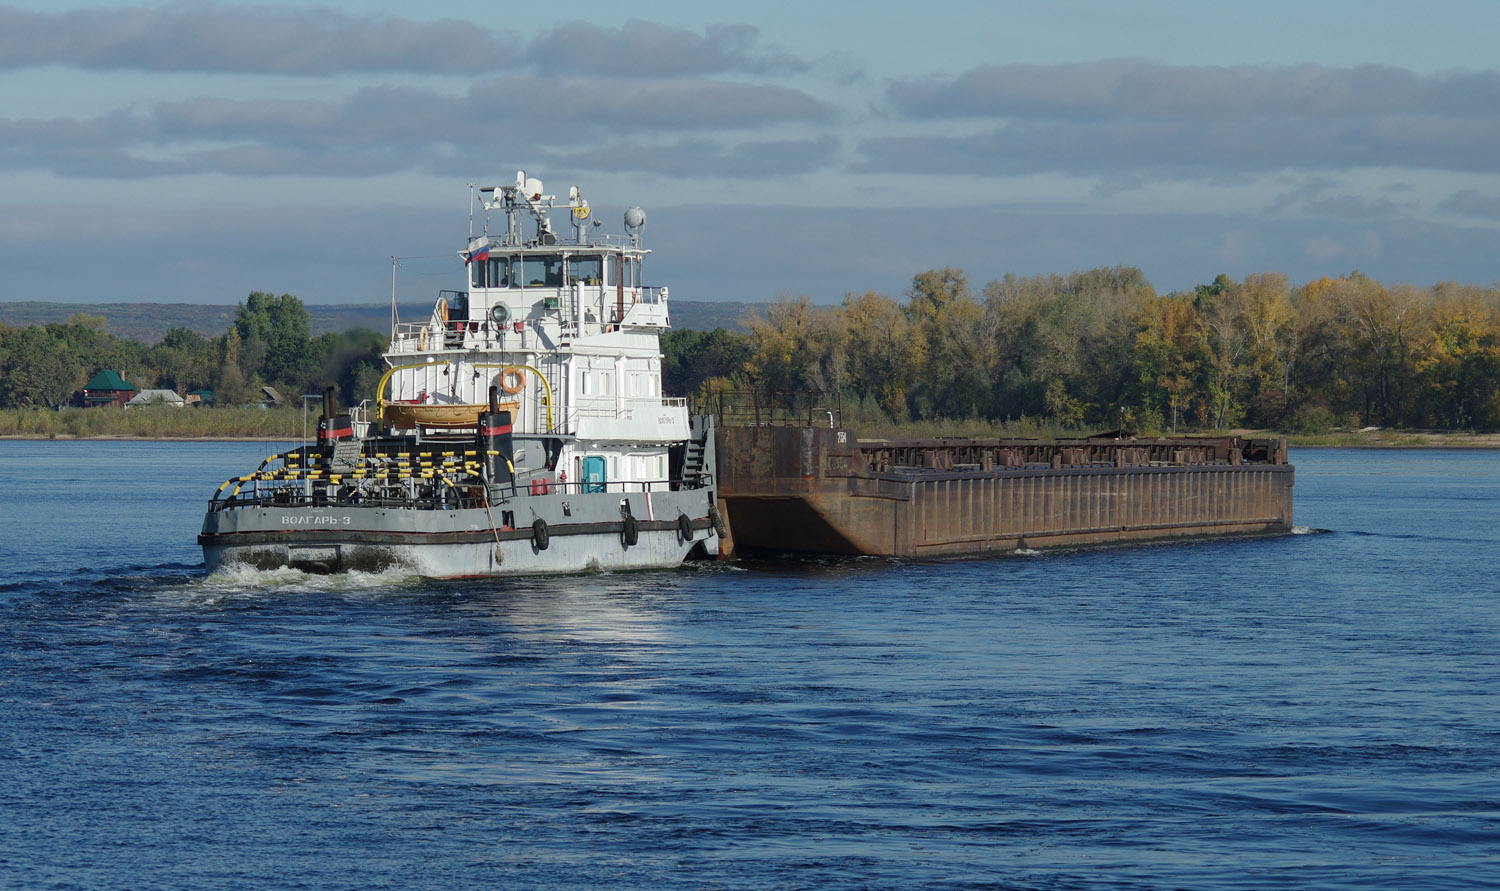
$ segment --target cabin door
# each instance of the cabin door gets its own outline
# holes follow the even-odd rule
[[[588,456],[583,459],[583,492],[588,493],[602,493],[606,491],[606,459],[602,456]]]

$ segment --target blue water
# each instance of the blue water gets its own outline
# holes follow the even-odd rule
[[[1500,452],[1298,450],[1297,523],[1321,531],[1271,539],[923,564],[876,560],[712,565],[655,573],[439,583],[385,576],[317,577],[285,572],[205,578],[194,542],[204,501],[219,482],[264,458],[264,445],[0,441],[0,887],[117,889],[786,888],[1476,888],[1500,885],[1500,581]]]

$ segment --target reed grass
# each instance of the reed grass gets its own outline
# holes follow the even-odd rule
[[[128,408],[0,409],[0,437],[21,438],[260,439],[296,442],[315,432],[316,410],[305,415],[300,407],[263,408],[247,406],[184,408],[156,405]],[[985,439],[1050,439],[1083,437],[1098,431],[1069,428],[1046,419],[1025,418],[1007,421],[939,419],[901,423],[882,418],[866,418],[845,425],[863,439],[915,439],[945,437]],[[1500,434],[1382,430],[1283,434],[1272,431],[1232,431],[1247,436],[1286,436],[1291,447],[1462,448],[1500,448]]]
[[[293,407],[266,408],[243,406],[200,408],[175,408],[164,404],[128,408],[0,409],[0,436],[35,438],[74,438],[123,437],[148,439],[243,438],[297,440],[302,437],[304,418],[302,409]],[[309,417],[308,424],[315,423],[316,417]]]

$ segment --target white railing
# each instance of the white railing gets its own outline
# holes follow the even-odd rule
[[[513,323],[501,327],[489,321],[451,321],[446,328],[433,326],[429,323],[400,323],[393,333],[390,350],[394,353],[415,353],[448,348],[498,350],[508,348],[525,348],[527,335],[535,336],[534,324],[528,321],[521,332],[515,331]]]

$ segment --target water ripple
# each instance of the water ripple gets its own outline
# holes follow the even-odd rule
[[[131,504],[129,487],[106,493],[153,533],[108,551],[62,544],[83,531],[12,535],[18,568],[0,579],[0,746],[7,782],[0,785],[0,872],[11,887],[794,888],[1481,888],[1499,883],[1500,777],[1500,616],[1491,559],[1500,525],[1500,460],[1491,455],[1379,456],[1378,498],[1363,454],[1299,453],[1299,536],[1092,552],[1045,552],[1025,559],[940,561],[830,560],[699,565],[672,572],[438,583],[394,574],[322,576],[287,570],[204,574],[190,545],[203,492],[195,488]],[[1439,461],[1488,499],[1445,511]],[[228,473],[188,445],[177,446],[185,480]],[[137,476],[162,454],[127,446],[109,459]]]

